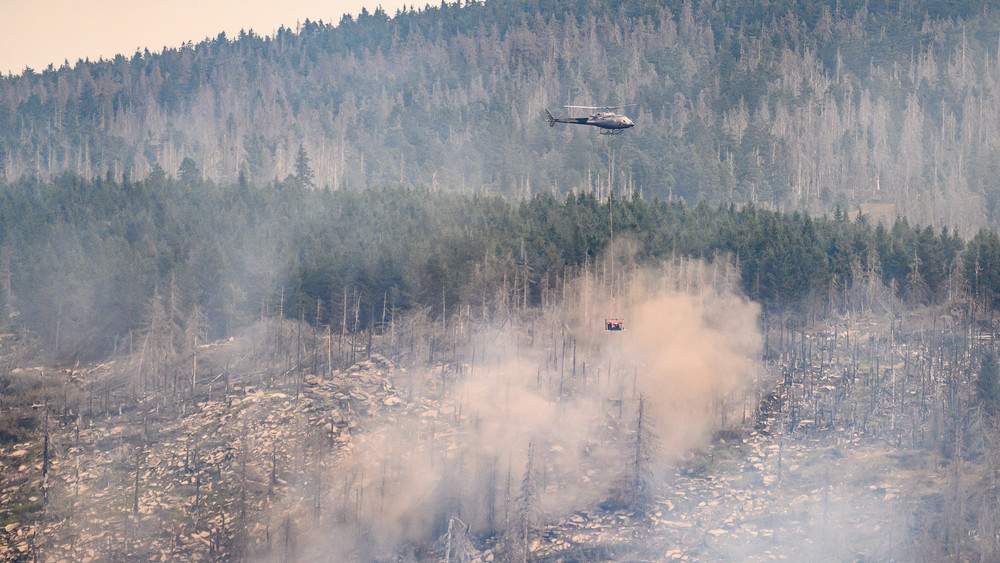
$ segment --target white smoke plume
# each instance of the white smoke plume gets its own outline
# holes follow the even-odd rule
[[[350,453],[324,468],[326,518],[309,519],[310,510],[288,507],[281,514],[302,514],[296,524],[303,536],[296,558],[343,561],[423,556],[456,520],[467,526],[472,537],[501,537],[496,549],[516,544],[517,530],[605,501],[627,470],[639,396],[645,398],[654,438],[651,472],[654,476],[689,450],[707,444],[714,431],[740,422],[739,415],[754,405],[749,393],[756,379],[761,346],[758,306],[739,294],[737,269],[721,257],[711,263],[686,259],[672,261],[652,270],[622,266],[612,282],[608,268],[588,268],[566,284],[559,298],[539,310],[504,310],[488,321],[474,323],[454,355],[459,365],[413,367],[395,377],[397,389],[413,386],[412,403],[355,438]],[[624,320],[626,331],[606,332],[603,319],[613,315]]]

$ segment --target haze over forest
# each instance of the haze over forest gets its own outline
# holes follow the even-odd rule
[[[830,213],[837,203],[851,212],[867,204],[892,219],[898,214],[922,224],[968,228],[998,223],[993,179],[997,177],[1000,61],[997,16],[984,0],[951,4],[914,0],[899,2],[571,2],[501,2],[449,4],[391,14],[378,10],[332,24],[305,22],[298,31],[284,28],[272,37],[223,37],[157,53],[144,52],[0,79],[0,172],[8,182],[30,175],[46,180],[67,171],[85,177],[146,178],[156,166],[173,175],[189,156],[209,180],[233,183],[241,172],[258,184],[292,175],[299,145],[309,153],[319,188],[361,187],[386,183],[512,195],[594,189],[596,177],[609,172],[608,141],[580,129],[545,130],[544,107],[635,104],[627,109],[640,125],[626,137],[613,140],[615,173],[623,184],[649,198],[744,202]]]
[[[485,1],[362,14],[331,25],[312,22],[265,37],[250,34],[0,78],[0,558],[19,560],[496,561],[619,560],[992,560],[1000,556],[1000,374],[996,354],[1000,297],[1000,13],[987,2],[878,1],[622,2]],[[618,104],[637,124],[619,136],[545,120],[546,107]],[[626,331],[604,331],[609,318],[623,318]]]

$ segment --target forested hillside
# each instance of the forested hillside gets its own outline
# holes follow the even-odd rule
[[[357,188],[385,184],[507,194],[607,190],[668,199],[755,202],[758,206],[831,213],[838,204],[853,216],[858,209],[893,220],[899,214],[919,223],[970,229],[1000,221],[997,163],[1000,159],[1000,14],[989,2],[859,1],[698,2],[625,0],[618,2],[489,1],[448,4],[390,14],[378,10],[332,24],[312,22],[264,38],[252,32],[97,62],[80,61],[0,79],[0,174],[10,183],[28,175],[48,179],[68,171],[88,178],[141,179],[164,172],[177,176],[185,158],[211,181],[232,182],[241,176],[261,185],[293,176],[300,146],[312,161],[316,188]],[[585,127],[546,128],[543,109],[566,104],[626,104],[638,127],[610,140]]]
[[[499,0],[360,14],[333,25],[308,21],[267,38],[248,32],[181,47],[0,77],[0,559],[19,561],[192,560],[249,561],[998,560],[1000,552],[1000,377],[996,344],[1000,334],[1000,13],[989,0],[944,3],[927,0],[581,1]],[[638,126],[615,137],[567,124],[550,129],[542,111],[566,105],[623,104]],[[608,317],[623,321],[626,330],[605,330]]]
[[[0,340],[0,558],[19,560],[471,561],[688,559],[703,560],[994,560],[997,552],[997,425],[1000,396],[996,359],[999,238],[988,229],[968,238],[899,220],[889,228],[839,211],[830,218],[727,205],[543,195],[524,200],[403,188],[313,191],[295,181],[274,186],[189,184],[162,178],[145,182],[61,180],[53,184],[16,183],[4,197],[2,269],[4,330]],[[615,311],[614,296],[627,330],[606,332],[602,318]],[[615,270],[607,254],[612,217],[615,225]]]
[[[916,306],[941,305],[950,313],[972,319],[1000,306],[1000,240],[994,230],[966,233],[912,224],[902,218],[887,226],[860,214],[850,217],[838,208],[832,216],[813,217],[799,212],[778,212],[749,205],[687,206],[682,200],[652,201],[640,198],[601,200],[589,193],[512,200],[499,196],[430,191],[425,188],[373,187],[368,189],[310,190],[295,178],[274,185],[187,183],[161,174],[142,181],[87,180],[65,176],[50,184],[25,180],[6,186],[0,201],[0,311],[6,325],[35,333],[47,350],[63,360],[98,357],[132,335],[165,326],[191,337],[218,338],[270,314],[300,319],[341,332],[371,332],[398,313],[422,311],[432,319],[445,319],[467,309],[482,319],[498,311],[543,305],[565,290],[565,282],[586,270],[608,277],[608,247],[613,217],[619,264],[644,264],[689,257],[736,262],[740,272],[742,292],[771,311],[836,311],[848,306],[890,310],[894,299]]]

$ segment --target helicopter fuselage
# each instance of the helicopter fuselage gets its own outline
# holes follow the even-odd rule
[[[554,117],[547,109],[546,111],[551,128],[557,123],[564,123],[585,125],[589,125],[608,130],[622,130],[634,127],[634,122],[626,116],[613,112],[598,112],[587,117],[573,118]]]

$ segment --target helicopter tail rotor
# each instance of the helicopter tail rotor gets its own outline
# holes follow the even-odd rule
[[[549,110],[545,109],[549,121],[549,125],[550,127],[554,127],[556,120],[549,111]]]

